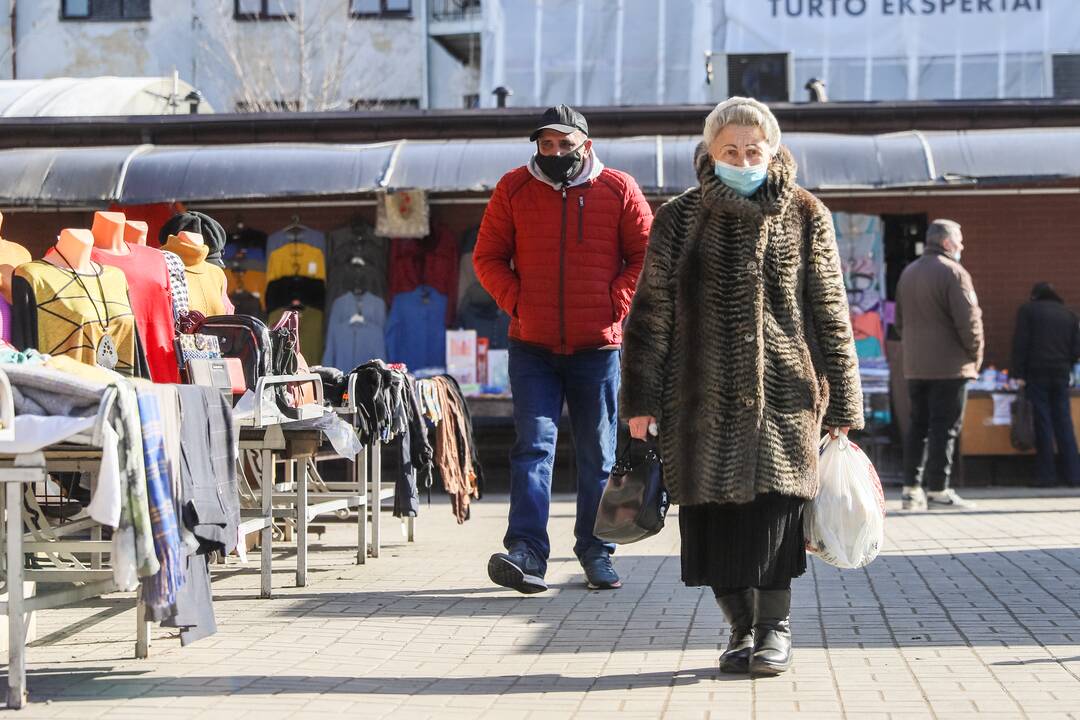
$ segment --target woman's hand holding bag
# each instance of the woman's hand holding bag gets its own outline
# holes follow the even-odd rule
[[[668,494],[663,484],[662,462],[654,443],[631,438],[617,460],[612,470],[601,499],[594,528],[594,534],[600,539],[619,544],[631,543],[654,535],[662,529],[669,504]]]
[[[851,442],[846,435],[830,433],[823,438],[820,445],[818,471],[820,487],[817,495],[807,506],[804,524],[808,551],[817,555],[826,562],[839,568],[852,569],[867,565],[878,555],[884,539],[885,500],[880,480],[870,461],[857,445]]]

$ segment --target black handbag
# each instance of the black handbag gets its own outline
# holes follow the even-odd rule
[[[1034,409],[1031,402],[1022,390],[1016,397],[1011,407],[1011,414],[1010,441],[1014,449],[1023,452],[1034,450],[1036,446],[1036,441],[1034,425]]]
[[[183,332],[196,333],[217,337],[221,357],[241,359],[247,389],[254,389],[259,378],[272,373],[273,348],[269,331],[265,324],[256,318],[242,315],[224,315],[207,317],[195,317],[193,321],[182,328]]]
[[[601,499],[593,534],[600,539],[618,544],[632,543],[657,534],[663,528],[669,505],[669,497],[663,482],[663,465],[655,444],[651,442],[631,439],[615,463]]]

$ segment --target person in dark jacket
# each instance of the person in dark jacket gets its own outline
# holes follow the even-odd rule
[[[1080,457],[1070,411],[1069,383],[1072,367],[1080,356],[1080,318],[1066,307],[1062,299],[1048,282],[1040,282],[1033,287],[1030,301],[1019,308],[1017,316],[1013,345],[1013,377],[1021,381],[1026,396],[1032,404],[1034,412],[1037,458],[1037,484],[1049,487],[1058,483],[1058,468],[1055,459],[1055,443],[1060,461],[1060,468],[1065,485],[1080,486]]]
[[[577,505],[574,549],[591,588],[606,589],[621,585],[609,556],[615,547],[596,538],[593,531],[598,507],[615,455],[622,330],[644,261],[653,213],[632,176],[603,166],[592,146],[585,117],[563,104],[545,111],[530,138],[537,150],[528,164],[506,173],[497,185],[484,214],[473,256],[478,281],[510,317],[509,369],[517,441],[511,453],[511,493],[508,531],[503,540],[508,553],[497,553],[489,559],[488,574],[494,583],[530,594],[548,589],[543,579],[551,547],[547,532],[552,472],[559,420],[565,402],[569,408],[577,463]]]

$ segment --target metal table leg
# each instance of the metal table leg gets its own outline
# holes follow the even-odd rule
[[[303,457],[297,460],[290,460],[287,472],[292,475],[296,482],[296,526],[297,538],[296,587],[306,587],[308,506],[307,500],[308,458]]]
[[[367,555],[367,515],[370,505],[370,499],[368,465],[369,450],[366,446],[353,460],[353,482],[357,492],[366,501],[364,505],[357,508],[357,564],[365,564]]]
[[[147,607],[143,597],[141,586],[136,589],[137,597],[137,634],[135,656],[138,659],[145,659],[149,657],[150,637],[150,624],[147,618]]]
[[[21,709],[27,702],[26,677],[26,619],[24,611],[24,593],[23,570],[21,503],[23,484],[9,481],[6,485],[5,523],[7,528],[6,545],[8,598],[7,607],[9,631],[7,708]]]
[[[275,470],[273,452],[268,449],[261,449],[259,453],[262,509],[262,513],[266,526],[261,530],[260,539],[261,561],[261,581],[260,598],[271,598],[272,590],[272,498],[274,486]]]
[[[372,489],[369,499],[372,526],[371,531],[372,538],[371,543],[371,557],[376,558],[380,557],[381,538],[381,525],[380,520],[382,475],[381,466],[381,442],[377,441],[372,444],[370,452],[370,478],[369,485]]]

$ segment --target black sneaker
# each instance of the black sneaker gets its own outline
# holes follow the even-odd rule
[[[500,586],[513,589],[524,594],[534,594],[546,591],[548,587],[544,579],[544,571],[531,551],[523,546],[514,546],[509,553],[497,553],[491,556],[488,563],[488,574],[491,581]]]
[[[580,560],[585,573],[588,588],[593,590],[606,589],[616,589],[621,587],[621,581],[612,564],[610,553],[604,549],[587,552]]]

